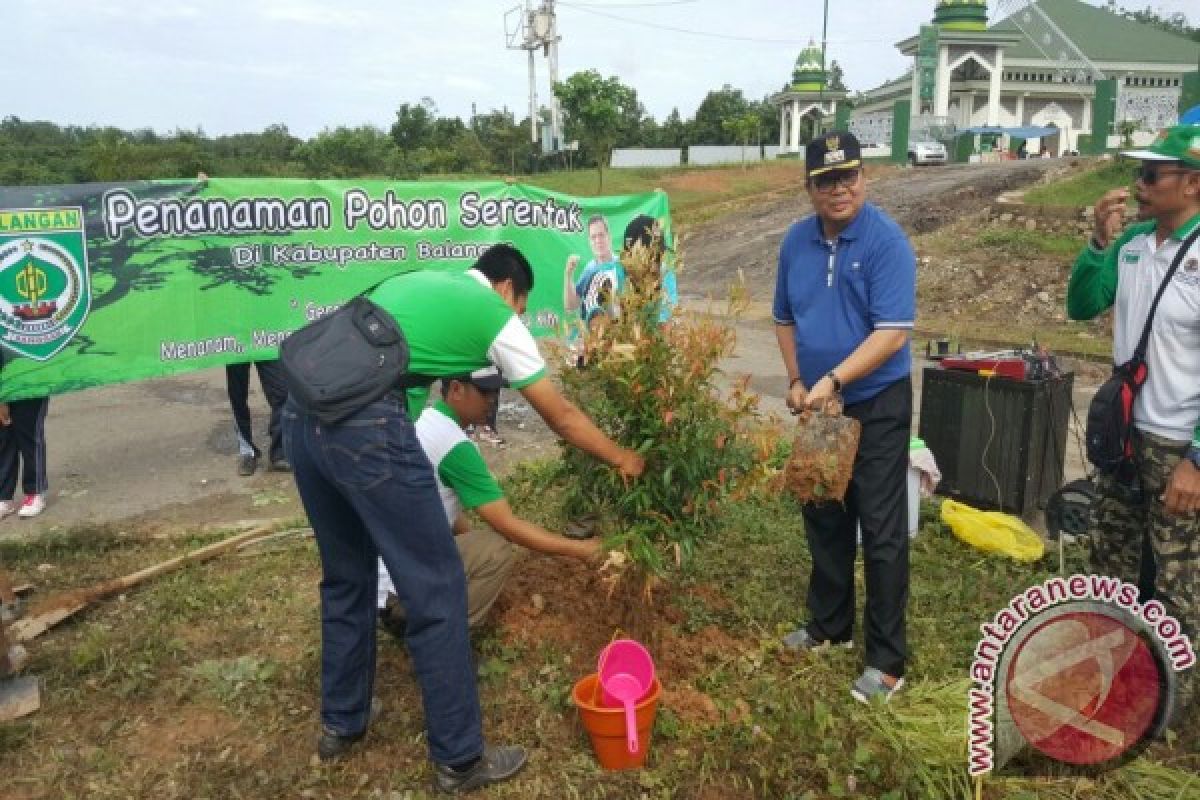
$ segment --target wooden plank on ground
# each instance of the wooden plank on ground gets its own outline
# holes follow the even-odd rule
[[[10,605],[14,603],[16,599],[14,588],[6,572],[0,568],[0,604],[6,605]]]
[[[189,564],[208,560],[241,544],[273,533],[278,523],[262,526],[233,536],[131,574],[82,589],[67,592],[49,598],[9,627],[8,632],[10,639],[20,642],[27,641],[36,637],[87,607],[102,599],[124,592],[145,581]]]

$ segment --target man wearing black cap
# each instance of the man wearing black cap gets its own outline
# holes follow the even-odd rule
[[[508,385],[500,371],[492,365],[463,375],[442,379],[442,399],[423,411],[414,426],[417,438],[434,471],[441,500],[466,572],[468,625],[473,628],[481,624],[502,589],[514,563],[517,545],[543,553],[588,561],[601,555],[604,549],[598,540],[578,541],[562,537],[516,516],[474,442],[465,434],[464,426],[482,423],[497,403],[500,389]],[[379,559],[378,598],[381,625],[401,639],[405,634],[404,616],[387,569]],[[473,511],[490,526],[490,530],[471,530],[464,512]]]
[[[911,354],[908,340],[915,316],[915,257],[904,232],[883,211],[865,201],[865,179],[859,143],[851,133],[835,132],[818,137],[806,148],[806,189],[815,213],[793,224],[781,245],[773,310],[777,337],[788,380],[787,403],[792,412],[821,408],[840,398],[846,415],[860,420],[862,430],[851,482],[843,503],[812,504],[802,510],[813,563],[807,598],[809,622],[783,639],[788,648],[805,652],[831,643],[851,648],[855,618],[854,575],[857,528],[861,527],[867,596],[864,616],[865,670],[851,686],[852,696],[863,702],[888,699],[901,688],[907,655],[905,617],[908,594],[908,549],[906,479],[911,421]]]

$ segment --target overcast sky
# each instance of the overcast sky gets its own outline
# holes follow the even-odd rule
[[[172,130],[201,128],[210,135],[260,130],[278,122],[305,139],[326,127],[369,123],[388,129],[398,104],[433,97],[441,114],[468,117],[474,102],[481,113],[506,106],[525,117],[528,93],[526,54],[505,48],[505,12],[522,0],[0,0],[0,30],[5,31],[0,71],[0,115],[72,124]],[[754,99],[778,90],[790,76],[795,58],[810,38],[821,40],[822,0],[559,0],[560,78],[591,67],[636,89],[648,112],[660,121],[675,107],[690,117],[708,90],[729,84]],[[843,66],[850,90],[868,89],[903,72],[907,64],[893,46],[931,19],[936,0],[834,0],[829,9],[828,54]],[[1188,11],[1196,24],[1195,0],[1131,0],[1123,6],[1153,6],[1165,12]],[[537,54],[539,98],[548,99],[547,63]]]

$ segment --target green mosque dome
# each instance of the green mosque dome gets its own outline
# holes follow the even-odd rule
[[[987,26],[987,5],[986,0],[940,0],[935,11],[934,24],[943,30],[956,31],[985,31]]]
[[[798,56],[793,73],[793,82],[792,89],[796,91],[821,91],[826,85],[826,73],[822,66],[822,49],[811,40],[809,44]]]

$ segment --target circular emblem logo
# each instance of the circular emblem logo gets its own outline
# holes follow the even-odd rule
[[[1060,762],[1082,766],[1098,766],[1121,757],[1146,739],[1165,715],[1169,703],[1168,672],[1162,653],[1146,634],[1139,633],[1132,618],[1120,610],[1076,602],[1046,613],[1016,646],[1007,665],[1003,686],[1012,720],[1025,740],[1042,753]]]
[[[55,352],[73,335],[87,310],[89,297],[86,269],[63,242],[47,237],[23,237],[0,246],[0,325],[10,346],[35,358]]]

